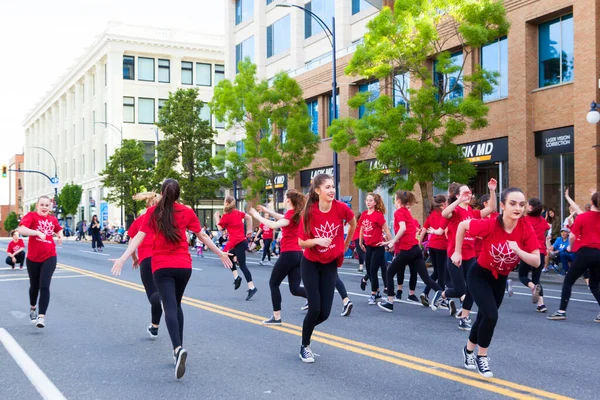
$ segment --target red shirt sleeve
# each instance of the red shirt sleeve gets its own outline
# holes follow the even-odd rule
[[[354,215],[354,214],[350,208],[344,204],[340,206],[340,208],[342,211],[340,217],[347,222],[355,218]]]
[[[33,220],[33,213],[31,212],[29,212],[22,218],[19,225],[22,226],[26,227],[31,229],[31,227],[34,221]]]
[[[138,232],[139,232],[140,228],[140,219],[141,221],[144,217],[145,216],[141,216],[136,219],[133,222],[130,226],[128,230],[128,236],[131,238],[135,237]]]
[[[151,217],[154,211],[154,207],[149,208],[143,217],[143,220],[141,221],[139,230],[147,234],[154,234],[156,233],[152,222],[152,218]]]
[[[222,215],[218,223],[218,225],[224,229],[227,229],[227,225],[228,226],[231,213],[226,214]]]
[[[385,217],[384,217],[383,213],[378,212],[377,215],[377,221],[382,228],[386,223]]]
[[[11,241],[8,245],[7,252],[9,253],[13,253],[14,245],[15,247],[15,241],[14,243],[11,239]]]
[[[469,233],[473,236],[484,238],[491,235],[493,233],[494,227],[497,222],[493,219],[477,219],[475,220],[470,220],[469,225]]]
[[[201,231],[201,228],[199,220],[197,216],[193,210],[191,209],[187,209],[186,211],[188,218],[187,217],[187,222],[186,229],[196,233]]]
[[[537,237],[534,230],[530,224],[526,223],[522,223],[523,228],[522,229],[522,236],[521,241],[523,242],[518,245],[526,252],[530,253],[534,251],[539,249],[539,243]],[[520,220],[521,223],[525,221]]]
[[[581,235],[582,232],[581,227],[580,218],[576,218],[574,222],[570,228],[572,234],[573,233],[576,237],[580,235]]]
[[[476,219],[481,219],[481,211],[479,210],[471,210],[472,212],[473,217]]]

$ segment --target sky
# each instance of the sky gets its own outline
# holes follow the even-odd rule
[[[225,0],[160,0],[131,0],[127,1],[101,0],[6,1],[0,2],[0,75],[1,79],[0,90],[0,165],[8,164],[9,159],[15,154],[23,152],[24,142],[24,131],[22,123],[28,113],[70,68],[73,64],[106,28],[109,21],[164,28],[176,28],[214,34],[224,34]],[[8,179],[0,179],[0,204],[8,204]]]

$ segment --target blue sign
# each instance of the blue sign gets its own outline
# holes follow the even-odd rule
[[[59,180],[58,177],[52,177],[51,176],[50,181],[52,185],[57,185],[59,184]]]
[[[103,227],[107,225],[108,225],[108,203],[106,202],[101,202],[100,206],[100,210],[102,225]]]

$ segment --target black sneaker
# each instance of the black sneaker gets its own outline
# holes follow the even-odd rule
[[[402,290],[398,290],[396,293],[394,300],[394,302],[396,302],[400,303],[402,298]]]
[[[506,284],[506,290],[508,294],[509,297],[512,297],[514,293],[512,282],[512,280],[511,279],[507,279]]]
[[[38,316],[37,311],[36,309],[30,309],[30,322],[32,323],[36,323],[37,321]]]
[[[236,279],[235,277],[234,284],[234,290],[240,289],[239,288],[241,284],[242,280],[242,279],[239,275]]]
[[[472,327],[472,321],[467,317],[463,318],[462,318],[459,320],[458,329],[464,331],[471,331]]]
[[[302,362],[307,363],[313,363],[315,362],[313,353],[312,353],[311,349],[307,346],[301,345],[299,356]]]
[[[341,314],[341,316],[349,316],[352,310],[353,306],[352,302],[350,300],[345,304],[343,306],[343,310]]]
[[[248,292],[246,299],[246,301],[248,301],[255,295],[258,290],[256,287],[252,289],[250,289],[246,292]]]
[[[282,325],[282,320],[280,319],[275,319],[274,315],[273,317],[272,315],[269,319],[262,322],[263,325],[274,325],[272,326],[278,325]]]
[[[365,291],[367,283],[364,279],[365,278],[361,278],[360,287],[362,291]]]
[[[540,313],[544,313],[547,312],[547,308],[546,306],[542,304],[543,305],[541,305],[536,308],[536,312]]]
[[[301,311],[305,311],[308,310],[309,307],[308,302],[307,300],[304,305],[301,307]]]
[[[389,313],[393,312],[394,304],[393,302],[389,302],[387,299],[386,301],[377,303],[377,306],[384,311],[389,312]]]
[[[442,295],[442,291],[440,290],[436,292],[431,302],[430,301],[430,306],[433,311],[437,311],[437,310],[440,306],[443,300]]]
[[[450,299],[449,299],[448,303],[448,307],[450,316],[454,317],[456,315],[457,311],[456,306],[454,300]]]
[[[175,371],[176,379],[180,379],[184,376],[186,368],[187,351],[181,347],[177,353],[176,358]]]
[[[424,307],[430,307],[430,305],[428,297],[425,293],[421,293],[420,295],[420,299],[421,303]]]
[[[375,296],[375,299],[378,300],[382,298],[382,296],[380,292],[377,292]]]
[[[541,285],[537,284],[536,284],[532,290],[532,303],[534,303],[534,304],[538,302],[542,288]]]
[[[413,294],[412,294],[408,296],[407,300],[414,302],[420,302],[419,298],[417,298],[417,296]]]
[[[481,375],[487,378],[489,378],[493,377],[493,374],[489,367],[489,362],[490,360],[488,356],[476,356],[476,363],[478,371]]]
[[[552,320],[566,320],[566,312],[561,311],[557,311],[547,317],[547,319]]]
[[[151,324],[149,327],[148,325],[147,331],[151,338],[152,339],[156,339],[158,336],[158,327],[153,327]]]
[[[464,367],[469,370],[476,370],[477,368],[476,357],[473,351],[469,353],[467,351],[466,347],[467,346],[463,347],[463,353]]]

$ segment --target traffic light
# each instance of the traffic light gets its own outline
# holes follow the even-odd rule
[[[7,167],[6,165],[2,165],[2,178],[6,178],[7,176]]]

